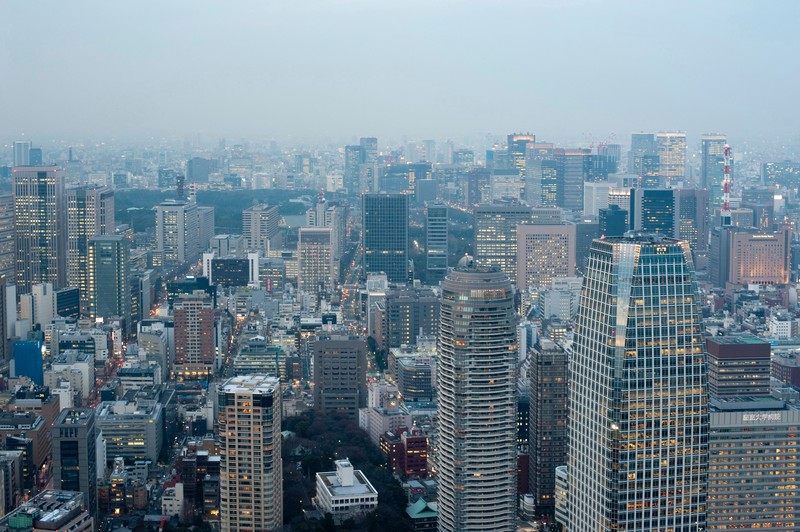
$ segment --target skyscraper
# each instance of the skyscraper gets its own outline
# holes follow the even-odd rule
[[[638,231],[657,233],[669,237],[677,236],[678,219],[677,190],[673,189],[630,189],[630,205],[629,215],[630,229]]]
[[[199,220],[196,204],[181,200],[167,200],[156,206],[156,249],[161,253],[163,264],[169,266],[181,265],[197,257],[201,251],[199,239]]]
[[[28,166],[15,168],[13,174],[16,250],[16,272],[18,293],[28,293],[33,284],[50,282],[56,289],[66,285],[66,238],[64,208],[64,181],[62,173],[55,167],[36,167]]]
[[[439,473],[439,532],[512,531],[516,529],[516,486],[517,390],[516,379],[517,345],[512,286],[506,274],[496,268],[477,266],[470,257],[463,257],[455,269],[449,272],[442,285],[442,295],[437,376],[439,411],[438,451],[436,461]]]
[[[474,219],[475,241],[474,247],[475,261],[484,266],[498,266],[514,283],[516,279],[517,231],[517,225],[530,223],[531,217],[531,208],[518,204],[492,204],[476,206],[474,210]]]
[[[570,277],[575,275],[576,263],[576,224],[559,224],[557,225],[518,225],[517,230],[517,285],[520,290],[542,287],[551,283],[554,278],[561,277]]]
[[[561,346],[546,338],[540,338],[532,353],[530,372],[530,395],[529,440],[530,472],[529,483],[536,505],[536,513],[540,515],[553,515],[555,508],[555,477],[556,467],[563,465],[566,459],[567,441],[568,354]]]
[[[277,235],[280,218],[277,206],[269,206],[264,204],[260,204],[247,208],[242,212],[243,220],[243,233],[248,249],[252,251],[261,251],[266,254],[269,250],[269,242]]]
[[[535,135],[528,133],[514,133],[507,136],[507,148],[512,166],[518,171],[520,179],[524,182],[526,177],[526,158],[529,144],[535,143]]]
[[[361,192],[360,187],[360,168],[363,158],[363,148],[359,145],[346,145],[344,153],[344,172],[343,176],[344,186],[350,194],[357,194]]]
[[[409,264],[408,259],[408,240],[409,196],[405,194],[395,194],[371,193],[362,195],[362,212],[363,248],[365,273],[385,272],[390,282],[404,283],[408,281]]]
[[[95,427],[95,410],[91,408],[64,408],[51,427],[52,441],[53,473],[54,488],[58,490],[81,492],[85,493],[87,509],[92,516],[97,516],[97,455],[96,451],[97,435]]]
[[[561,149],[555,149],[553,157],[556,162],[558,174],[557,189],[557,207],[578,212],[583,209],[583,186],[589,175],[592,161],[591,149],[575,149],[571,150]]]
[[[280,381],[277,377],[258,375],[232,377],[221,385],[218,392],[220,453],[222,457],[220,480],[220,526],[223,531],[247,530],[269,532],[281,530],[283,522],[282,460],[281,455],[281,396]]]
[[[628,173],[641,175],[642,171],[642,156],[649,155],[655,155],[657,152],[656,147],[655,134],[647,132],[635,132],[631,134],[631,148],[628,159]]]
[[[13,145],[13,166],[17,167],[20,166],[27,166],[31,165],[30,156],[30,151],[33,144],[29,141],[15,141]]]
[[[196,290],[191,294],[180,294],[174,303],[174,330],[175,340],[174,377],[178,380],[203,380],[213,373],[215,358],[214,311],[211,297],[202,290]]]
[[[576,325],[574,352],[570,363],[568,470],[569,496],[567,529],[576,531],[619,530],[641,531],[662,530],[693,532],[705,529],[708,456],[708,367],[691,255],[687,244],[656,235],[634,234],[594,241],[586,269]]]
[[[677,182],[682,181],[685,175],[686,155],[686,133],[656,133],[656,147],[660,165],[660,174],[663,178]]]
[[[427,205],[426,212],[426,280],[428,284],[438,284],[446,276],[448,263],[448,237],[449,231],[447,206],[439,203]]]
[[[114,191],[107,187],[90,186],[73,187],[66,190],[67,236],[67,283],[71,286],[79,288],[81,300],[81,313],[88,316],[89,306],[88,274],[89,270],[88,257],[89,240],[95,236],[113,234],[115,229]]]
[[[16,279],[15,234],[14,205],[14,196],[11,194],[2,194],[0,197],[0,276],[5,276],[9,284],[15,284]]]
[[[727,143],[727,138],[725,135],[713,134],[707,134],[702,136],[701,141],[701,160],[699,188],[708,189],[710,193],[712,204],[717,206],[721,205],[723,192],[722,187],[722,183],[724,171],[724,148]]]
[[[315,409],[323,413],[339,413],[357,419],[359,409],[367,406],[366,371],[366,358],[367,346],[364,338],[334,334],[319,337],[314,344],[314,399]]]
[[[298,288],[310,293],[328,292],[335,286],[336,280],[332,246],[332,229],[323,227],[305,227],[299,229],[298,248]]]
[[[93,320],[115,317],[122,318],[126,332],[130,330],[131,310],[131,297],[129,285],[130,274],[129,269],[129,244],[126,238],[118,235],[93,236],[89,241],[87,287],[89,306],[89,317]]]

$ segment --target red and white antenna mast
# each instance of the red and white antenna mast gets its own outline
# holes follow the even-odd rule
[[[732,186],[731,171],[731,163],[732,151],[730,145],[726,144],[723,149],[724,163],[724,167],[722,184],[723,192],[723,204],[721,212],[721,225],[724,227],[731,227],[731,220],[730,199]]]

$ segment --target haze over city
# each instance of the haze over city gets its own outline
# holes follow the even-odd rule
[[[541,1],[436,1],[373,2],[362,0],[279,2],[150,1],[127,3],[89,1],[77,3],[50,0],[33,2],[5,1],[0,6],[0,70],[3,74],[1,136],[63,139],[231,137],[342,142],[367,133],[386,138],[463,138],[535,127],[544,139],[576,145],[623,138],[635,130],[682,130],[699,139],[699,134],[722,130],[735,140],[796,142],[799,70],[794,68],[800,37],[796,29],[800,8],[799,2],[716,1],[702,2]]]

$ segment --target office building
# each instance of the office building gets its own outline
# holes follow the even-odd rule
[[[248,250],[268,253],[270,248],[270,242],[277,235],[280,218],[277,206],[269,206],[264,204],[260,204],[247,208],[242,212],[243,220],[243,225],[242,234],[245,239]]]
[[[15,232],[14,209],[15,202],[13,194],[0,194],[0,277],[5,277],[9,284],[14,284],[16,280]]]
[[[42,345],[41,342],[33,340],[17,340],[13,342],[13,351],[14,369],[13,376],[25,376],[29,378],[36,384],[40,386],[44,385]]]
[[[299,229],[298,248],[298,289],[313,294],[318,294],[330,293],[337,283],[337,268],[334,262],[332,246],[332,229],[324,227],[304,227]]]
[[[623,209],[616,205],[610,205],[606,208],[600,209],[598,221],[599,227],[599,233],[601,237],[606,237],[623,236],[628,230],[628,211]]]
[[[57,490],[83,492],[87,498],[86,507],[91,515],[97,515],[97,453],[96,449],[97,437],[95,426],[95,411],[91,408],[64,408],[52,426],[53,472],[53,485]]]
[[[131,299],[129,283],[130,274],[129,267],[129,242],[122,236],[109,235],[92,237],[89,241],[87,286],[89,306],[89,319],[94,320],[108,320],[113,317],[120,318],[123,322],[125,332],[130,327],[131,313]]]
[[[32,146],[31,141],[15,141],[13,144],[13,167],[26,166],[31,166],[30,153]]]
[[[281,444],[281,399],[280,380],[274,376],[255,375],[230,378],[218,390],[220,454],[222,458],[220,473],[220,526],[223,531],[248,530],[269,532],[281,530],[283,525],[283,500]]]
[[[794,510],[800,502],[800,494],[796,487],[800,474],[796,457],[799,450],[797,428],[800,424],[800,411],[794,406],[784,405],[782,401],[766,400],[732,400],[719,402],[710,414],[708,486],[707,530],[767,529],[771,531],[790,532],[800,529],[800,519]]]
[[[21,294],[30,292],[32,285],[40,283],[51,283],[56,289],[66,285],[66,233],[64,209],[64,175],[55,167],[37,167],[27,166],[13,169],[13,187],[14,201],[17,292]]]
[[[656,133],[655,137],[656,143],[656,148],[660,166],[659,175],[666,179],[668,183],[678,183],[682,181],[685,175],[686,157],[686,133],[666,132],[668,133]]]
[[[86,494],[74,491],[45,490],[16,508],[12,509],[0,520],[0,532],[47,532],[63,530],[73,532],[92,532],[96,530],[94,517],[88,511],[86,501]]]
[[[76,287],[80,290],[82,315],[89,316],[89,244],[90,239],[97,236],[114,234],[115,228],[114,197],[114,191],[107,187],[86,185],[67,189],[66,193],[67,233],[67,281],[70,287]]]
[[[516,280],[519,289],[523,291],[548,285],[556,278],[574,276],[576,267],[576,224],[559,224],[557,225],[518,225],[517,230],[517,273]]]
[[[448,218],[448,208],[445,204],[436,203],[426,206],[426,283],[434,286],[444,279],[447,272],[449,247],[448,242],[449,233]]]
[[[578,149],[570,150],[558,148],[554,150],[553,158],[556,163],[558,175],[557,186],[557,206],[567,210],[578,212],[583,210],[584,182],[588,180],[592,163],[592,157],[591,150],[585,149]]]
[[[541,338],[532,350],[529,378],[530,382],[529,450],[529,487],[534,498],[535,510],[538,515],[554,516],[555,508],[555,478],[556,468],[564,464],[567,458],[567,407],[568,385],[568,355],[562,347],[547,338]]]
[[[113,401],[103,401],[98,405],[95,415],[95,426],[97,431],[101,431],[106,443],[106,455],[109,462],[118,457],[130,463],[140,460],[149,460],[156,464],[164,442],[165,420],[165,407],[159,402],[160,394],[148,391],[138,392],[130,391],[122,399]]]
[[[378,504],[378,493],[361,470],[355,470],[347,458],[334,461],[336,471],[316,473],[316,496],[314,501],[317,508],[323,515],[329,514],[333,517],[334,523],[339,524],[346,520],[355,518],[374,510]]]
[[[677,189],[630,189],[630,206],[629,215],[630,229],[650,233],[656,233],[668,237],[675,237],[678,225]]]
[[[570,361],[568,468],[569,497],[567,530],[581,531],[600,530],[665,530],[692,532],[705,529],[708,456],[708,369],[702,332],[698,294],[690,252],[687,244],[657,235],[635,234],[595,241],[591,249],[577,316],[574,351]]]
[[[701,137],[701,146],[700,175],[699,188],[710,191],[711,203],[716,206],[721,206],[723,197],[722,183],[724,175],[724,148],[727,144],[727,138],[725,135],[713,134],[706,134]]]
[[[709,264],[712,284],[724,289],[729,283],[734,286],[781,284],[788,284],[790,272],[790,231],[786,228],[775,231],[767,231],[751,228],[722,227],[712,231]]]
[[[332,334],[318,337],[313,345],[314,367],[314,405],[316,410],[324,414],[335,413],[343,414],[357,420],[359,408],[366,408],[367,400],[366,375],[366,361],[367,345],[365,339],[358,337]]]
[[[343,179],[345,187],[350,194],[355,195],[361,192],[360,187],[360,165],[362,164],[363,152],[360,145],[346,145],[344,153],[344,172]]]
[[[440,302],[434,291],[426,287],[399,287],[388,290],[382,305],[384,309],[384,318],[383,329],[385,333],[384,346],[390,348],[416,344],[418,336],[435,335],[438,329]]]
[[[688,242],[693,253],[696,269],[706,269],[708,262],[708,253],[709,231],[708,221],[709,191],[702,189],[681,189],[677,191],[678,199],[678,223],[677,238],[684,241]]]
[[[653,155],[657,154],[655,135],[654,133],[644,132],[636,132],[631,134],[631,150],[628,156],[628,172],[631,174],[641,175],[642,171],[641,161],[643,156],[648,155]]]
[[[156,206],[156,250],[160,253],[164,266],[179,266],[185,263],[196,259],[209,240],[204,241],[201,250],[200,235],[200,222],[196,204],[181,200],[167,200]]]
[[[707,338],[707,346],[709,370],[709,394],[715,398],[760,397],[770,397],[771,349],[769,342],[752,336],[718,336]]]
[[[528,224],[531,220],[531,209],[527,206],[516,204],[489,204],[476,206],[474,210],[474,223],[475,239],[474,250],[476,262],[484,266],[498,266],[514,283],[516,279],[517,269],[516,261],[517,257],[517,226],[521,224]]]
[[[408,236],[409,210],[409,196],[405,194],[395,194],[371,193],[362,195],[362,217],[364,266],[366,274],[384,272],[390,282],[406,283],[409,277]]]
[[[443,281],[440,329],[438,344],[437,384],[439,425],[436,464],[439,475],[439,532],[494,530],[510,532],[516,530],[517,413],[516,384],[517,345],[512,286],[506,274],[495,268],[478,266],[470,257],[464,257]]]
[[[204,291],[196,290],[191,294],[181,294],[175,301],[173,307],[174,321],[175,351],[173,377],[178,380],[203,380],[213,375],[216,351],[214,306],[211,298]]]
[[[559,181],[558,165],[555,160],[532,157],[528,159],[526,170],[525,192],[524,192],[527,203],[534,207],[558,207],[559,193],[558,185]]]

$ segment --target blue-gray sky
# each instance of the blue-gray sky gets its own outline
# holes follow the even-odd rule
[[[626,139],[632,130],[683,130],[695,135],[718,130],[739,138],[787,137],[797,136],[799,109],[800,2],[791,1],[389,0],[147,0],[129,1],[2,0],[0,4],[0,132],[3,138],[81,135],[251,137],[260,138],[298,136],[345,139],[360,135],[456,138],[481,132],[533,131],[547,138]]]

